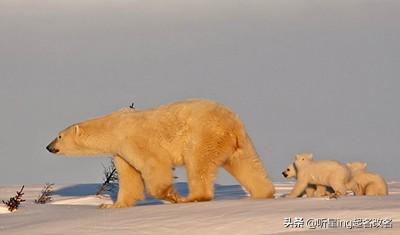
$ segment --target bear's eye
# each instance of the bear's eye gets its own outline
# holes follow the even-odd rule
[[[289,167],[287,170],[288,171],[290,171]]]
[[[61,139],[61,135],[60,136],[59,134],[58,139]]]

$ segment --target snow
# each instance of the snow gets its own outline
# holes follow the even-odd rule
[[[100,196],[96,196],[95,195],[91,196],[79,197],[68,199],[62,199],[51,203],[51,204],[60,205],[87,205],[98,206],[102,204],[103,203],[112,203],[112,199],[110,197]]]
[[[0,214],[9,213],[9,211],[6,206],[1,205],[0,208]]]
[[[336,233],[345,234],[349,233],[370,234],[400,234],[400,183],[396,182],[389,183],[390,195],[386,197],[362,197],[348,196],[337,199],[317,198],[307,198],[291,199],[279,197],[291,189],[293,183],[275,183],[277,190],[277,198],[273,200],[251,200],[239,185],[216,185],[215,190],[216,199],[210,202],[179,204],[168,204],[149,198],[141,202],[136,207],[121,209],[99,209],[98,204],[111,202],[111,198],[107,196],[100,197],[93,195],[98,185],[94,184],[63,185],[55,187],[55,192],[52,203],[42,205],[34,204],[34,200],[40,193],[41,185],[25,186],[25,201],[17,212],[9,213],[4,207],[0,207],[0,216],[0,234],[274,234],[278,233],[285,234],[294,233],[299,234],[311,232],[315,234]],[[311,230],[307,228],[285,228],[283,224],[286,217],[302,217],[306,220],[313,218],[318,219],[329,218],[347,220],[358,218],[387,218],[392,219],[393,228],[378,228],[348,229],[344,228]],[[0,187],[0,199],[5,200],[14,195],[20,186]],[[177,189],[183,194],[187,194],[187,186],[183,183],[177,183]]]

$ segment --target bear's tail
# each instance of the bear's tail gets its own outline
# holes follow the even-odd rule
[[[236,143],[236,149],[231,157],[230,156],[224,165],[224,169],[226,170],[239,181],[239,182],[250,194],[252,198],[273,198],[274,196],[275,190],[274,186],[270,180],[266,171],[257,153],[249,136],[245,133],[241,133],[241,134],[237,136]]]

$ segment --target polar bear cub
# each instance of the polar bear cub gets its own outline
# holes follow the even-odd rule
[[[384,178],[378,174],[366,171],[367,164],[363,162],[354,162],[350,163],[346,163],[351,172],[352,177],[350,181],[347,185],[348,189],[354,192],[355,195],[359,196],[363,195],[376,196],[388,195],[388,187],[386,182]]]
[[[299,197],[305,190],[309,184],[316,185],[322,185],[332,187],[336,195],[345,195],[347,190],[346,185],[349,182],[351,174],[349,169],[344,165],[336,161],[328,160],[313,161],[313,154],[303,153],[296,155],[294,163],[294,168],[296,169],[297,177],[297,181],[294,187],[288,196],[292,198]]]
[[[318,185],[308,184],[306,188],[303,192],[299,197],[301,197],[305,194],[308,197],[318,197],[329,196],[334,193],[333,189],[331,187],[327,187],[323,185]],[[297,180],[297,174],[296,169],[293,162],[282,172],[282,175],[286,178],[296,178]]]

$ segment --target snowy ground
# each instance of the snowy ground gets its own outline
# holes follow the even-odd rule
[[[24,196],[26,200],[18,211],[11,213],[0,207],[0,234],[130,234],[258,234],[291,233],[301,234],[306,233],[321,234],[332,233],[345,234],[350,233],[367,234],[400,234],[400,183],[389,183],[390,195],[386,197],[360,197],[348,196],[337,199],[313,198],[288,199],[278,197],[291,189],[292,183],[275,183],[278,192],[276,200],[254,200],[248,199],[245,192],[237,185],[228,186],[216,185],[216,200],[209,202],[181,204],[167,204],[151,199],[144,200],[136,207],[124,209],[98,209],[97,205],[111,200],[110,197],[97,197],[93,195],[97,188],[96,184],[87,184],[64,186],[57,186],[55,192],[54,199],[51,204],[39,205],[32,203],[42,188],[38,185],[26,186]],[[343,221],[349,221],[357,219],[391,219],[393,228],[361,228],[351,229],[345,228],[309,229],[313,224],[305,224],[304,228],[285,228],[284,222],[287,217],[302,217],[305,223],[309,221],[315,223],[320,219],[339,219]],[[13,187],[0,187],[0,199],[5,200],[14,195],[20,186]],[[184,195],[187,191],[185,184],[179,183],[177,187]]]

